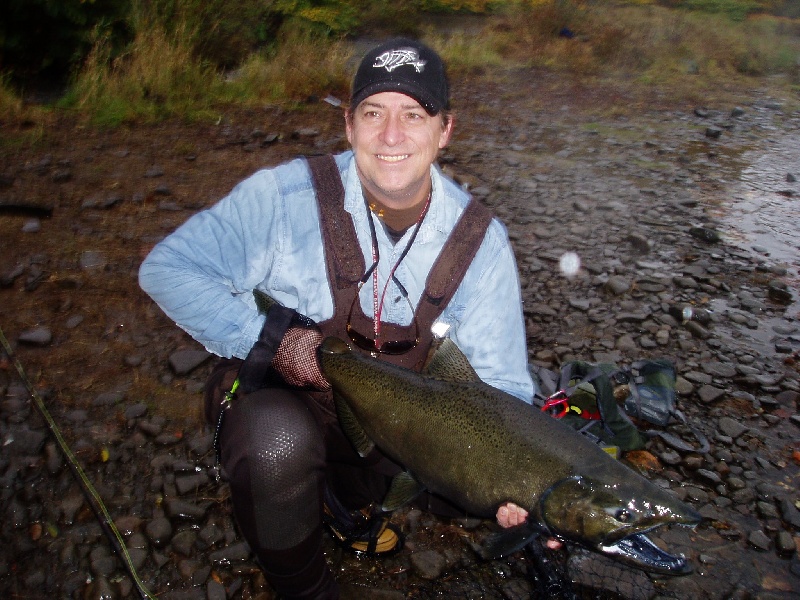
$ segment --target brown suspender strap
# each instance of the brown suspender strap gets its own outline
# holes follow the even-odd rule
[[[423,323],[430,317],[430,324],[440,315],[454,295],[482,243],[484,237],[493,215],[488,209],[473,198],[468,204],[441,251],[429,274],[422,300],[417,310],[417,317]]]
[[[321,155],[307,159],[312,176],[318,204],[323,237],[326,241],[325,251],[332,250],[335,273],[329,273],[330,285],[340,289],[355,286],[364,272],[365,264],[351,216],[344,209],[344,197],[345,193],[338,167],[332,155]],[[329,271],[331,261],[328,261]]]
[[[308,158],[318,204],[329,280],[334,302],[334,316],[319,325],[325,335],[344,335],[348,309],[357,292],[357,285],[365,269],[365,264],[351,216],[344,209],[344,190],[338,168],[332,156],[326,155]],[[428,276],[425,290],[416,311],[415,317],[420,326],[420,339],[416,348],[405,355],[379,355],[382,359],[418,370],[422,367],[433,339],[430,327],[444,310],[455,293],[481,244],[492,218],[491,211],[472,198],[445,243]],[[396,326],[401,329],[411,329],[413,325],[404,327]]]

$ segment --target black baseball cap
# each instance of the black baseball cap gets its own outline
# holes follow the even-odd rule
[[[437,115],[441,110],[449,108],[449,96],[447,79],[444,64],[436,52],[419,41],[405,38],[397,38],[386,42],[369,51],[362,60],[353,80],[351,95],[351,108],[355,108],[366,98],[377,93],[391,91],[405,94],[417,100],[430,115]]]

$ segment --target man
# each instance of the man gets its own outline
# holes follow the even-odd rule
[[[378,452],[360,459],[343,435],[333,410],[329,386],[319,368],[315,352],[323,336],[335,335],[379,359],[420,370],[433,340],[432,325],[446,329],[484,381],[530,402],[534,389],[529,375],[517,269],[504,227],[436,168],[437,153],[449,143],[454,126],[444,65],[435,51],[416,41],[398,38],[373,49],[363,59],[354,78],[351,103],[345,114],[346,135],[352,149],[331,159],[298,160],[251,175],[215,206],[198,214],[155,247],[140,268],[140,284],[173,320],[210,351],[225,357],[208,382],[205,414],[217,431],[223,474],[230,484],[234,515],[268,580],[282,598],[338,598],[338,589],[322,554],[323,524],[345,547],[377,556],[400,548],[402,537],[387,515],[370,508],[387,490],[387,478],[400,468]],[[498,509],[497,522],[506,527],[523,521],[526,511],[509,504]],[[255,308],[254,289],[278,301],[265,316]],[[436,498],[428,498],[429,508],[453,511]]]

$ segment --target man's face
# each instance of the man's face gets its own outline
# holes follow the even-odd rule
[[[390,208],[407,208],[423,200],[428,192],[430,184],[429,170],[440,149],[447,145],[452,131],[452,118],[445,125],[441,115],[432,116],[415,100],[409,96],[396,92],[382,92],[368,97],[357,106],[351,118],[346,118],[346,129],[347,137],[354,151],[359,177],[367,193]]]

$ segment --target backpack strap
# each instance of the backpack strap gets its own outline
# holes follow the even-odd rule
[[[668,414],[665,421],[656,423],[642,414],[642,400],[639,387],[645,380],[643,373],[655,366],[661,369],[670,369],[672,380],[676,375],[674,367],[671,363],[663,361],[640,360],[632,363],[628,374],[628,385],[632,406],[635,410],[635,417],[663,426],[669,425],[669,420],[673,418],[679,421],[690,431],[697,441],[699,447],[693,447],[675,435],[658,429],[649,429],[642,432],[649,438],[659,437],[668,445],[679,451],[706,454],[710,451],[710,445],[705,435],[694,426],[690,424],[684,414],[672,403],[665,407],[664,414]],[[630,408],[627,401],[624,409]]]

